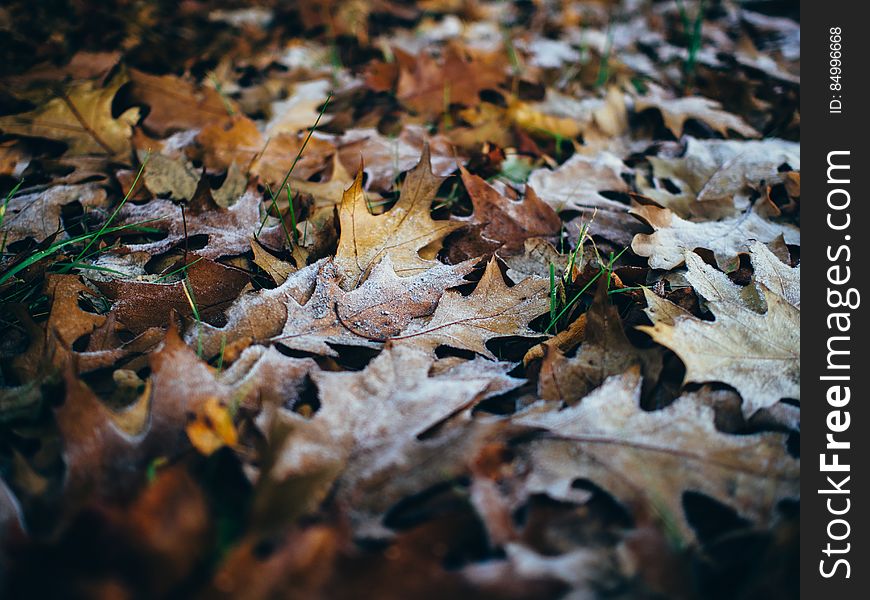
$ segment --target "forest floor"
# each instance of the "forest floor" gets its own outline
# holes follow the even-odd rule
[[[774,0],[601,1],[369,0],[306,2],[81,2],[8,2],[0,10],[0,500],[0,596],[14,598],[594,598],[764,599],[797,597],[800,331],[800,29],[796,4]]]

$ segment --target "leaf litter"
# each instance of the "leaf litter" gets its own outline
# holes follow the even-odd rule
[[[82,3],[53,15],[13,1],[0,21],[16,41],[0,71],[0,327],[0,585],[4,596],[310,598],[378,597],[621,598],[795,597],[799,504],[800,147],[798,22],[796,11],[781,3],[563,3],[333,1],[292,4]]]

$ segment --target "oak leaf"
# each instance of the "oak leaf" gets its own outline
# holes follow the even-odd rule
[[[712,219],[730,216],[749,202],[751,190],[785,181],[788,175],[800,173],[800,149],[797,143],[774,139],[740,141],[732,140],[698,140],[688,136],[683,154],[675,158],[652,156],[648,158],[656,182],[668,181],[673,186],[669,189],[661,185],[651,185],[641,182],[639,189],[645,195],[684,218],[694,217]],[[792,171],[781,171],[786,164]]]
[[[408,173],[403,183],[399,199],[389,211],[380,215],[371,215],[362,186],[362,170],[359,171],[353,185],[344,194],[339,212],[341,232],[335,262],[345,279],[342,285],[346,290],[356,287],[366,278],[373,267],[385,256],[390,257],[397,274],[404,276],[414,275],[439,264],[434,258],[443,238],[464,225],[448,221],[435,221],[430,215],[431,204],[443,179],[432,174],[429,147],[425,146],[418,165]]]
[[[184,286],[189,285],[201,318],[208,319],[220,314],[236,297],[249,280],[246,273],[207,259],[198,260],[194,258],[188,261],[187,282],[161,283],[118,279],[93,282],[113,303],[113,309],[119,321],[132,331],[138,333],[155,326],[165,326],[171,309],[185,316],[191,315],[193,311]]]
[[[311,293],[300,302],[281,288],[261,292],[241,300],[228,312],[227,325],[220,329],[206,329],[203,335],[204,347],[211,350],[217,336],[231,343],[255,331],[259,336],[251,341],[276,342],[288,348],[328,356],[338,356],[333,346],[340,345],[378,348],[390,338],[397,335],[414,320],[432,315],[445,289],[466,283],[463,277],[471,271],[472,262],[451,266],[441,264],[411,277],[397,277],[388,254],[373,269],[369,278],[359,287],[350,291],[342,290],[340,275],[334,262],[327,260],[317,264],[316,283]],[[267,302],[271,309],[265,309]]]
[[[506,376],[512,364],[481,361],[472,368],[455,371],[451,369],[433,374],[434,357],[420,349],[405,345],[389,345],[361,372],[313,372],[312,379],[318,389],[321,407],[309,421],[291,413],[283,413],[283,419],[293,426],[268,475],[274,481],[329,471],[338,479],[336,492],[341,503],[347,504],[358,527],[365,525],[370,534],[383,534],[372,514],[374,506],[384,510],[404,495],[394,492],[408,487],[396,473],[404,473],[415,482],[414,489],[421,489],[450,478],[450,472],[434,467],[445,460],[454,469],[469,458],[460,450],[468,440],[480,444],[480,436],[492,435],[487,427],[476,433],[461,426],[457,432],[465,435],[448,434],[454,449],[435,439],[419,439],[420,435],[446,419],[488,397],[518,387],[523,381]],[[428,469],[413,469],[413,464],[429,464]],[[321,496],[329,489],[327,483],[320,492]]]
[[[424,50],[416,58],[397,51],[400,67],[396,96],[408,108],[427,119],[434,119],[443,113],[447,104],[459,104],[471,105],[479,103],[479,93],[486,89],[497,89],[499,84],[506,79],[506,62],[504,54],[500,52],[488,54],[480,52],[464,51],[455,44],[449,44],[440,63]]]
[[[346,169],[356,169],[364,158],[363,169],[367,177],[365,186],[368,190],[383,192],[393,189],[395,181],[400,174],[411,169],[417,164],[425,146],[429,146],[433,172],[438,176],[445,177],[455,170],[458,162],[464,162],[465,158],[455,152],[449,140],[442,135],[429,135],[424,127],[417,125],[405,125],[397,137],[389,138],[382,135],[375,129],[349,129],[342,137],[337,140],[339,156]]]
[[[656,269],[671,269],[683,263],[685,252],[700,248],[712,250],[719,266],[734,269],[737,254],[749,251],[749,239],[768,243],[782,234],[788,244],[800,244],[800,231],[792,225],[775,223],[766,220],[753,211],[739,216],[719,220],[696,223],[682,219],[669,210],[652,206],[639,206],[632,209],[633,213],[655,229],[653,234],[637,234],[632,241],[632,250],[640,256],[649,257],[649,267]]]
[[[657,381],[662,367],[662,353],[656,349],[640,349],[633,345],[626,336],[617,308],[610,303],[606,278],[601,278],[591,307],[585,314],[585,324],[583,328],[583,340],[576,355],[569,358],[556,346],[545,342],[548,347],[542,362],[538,385],[538,393],[543,400],[560,400],[569,404],[579,401],[589,392],[611,376],[621,374],[634,365],[641,365],[644,374],[651,381]]]
[[[664,409],[648,412],[640,407],[641,377],[636,367],[623,374],[612,376],[577,405],[558,411],[538,412],[531,409],[525,415],[514,417],[517,423],[544,429],[563,440],[535,440],[519,451],[530,459],[532,470],[525,486],[529,493],[546,493],[557,500],[583,501],[590,493],[572,488],[572,482],[582,477],[601,486],[634,511],[665,515],[675,522],[684,536],[690,539],[694,536],[683,511],[683,497],[686,492],[700,492],[734,508],[742,515],[762,524],[770,523],[775,503],[785,498],[798,497],[799,463],[786,452],[784,435],[771,433],[736,435],[721,433],[714,426],[714,410],[693,394],[686,394]]]
[[[540,197],[558,212],[565,210],[579,210],[591,208],[620,212],[628,211],[627,205],[603,196],[601,191],[626,192],[630,190],[620,174],[630,171],[619,158],[609,152],[602,152],[594,157],[576,154],[555,170],[539,169],[533,172],[527,183],[534,188]]]
[[[184,203],[186,212],[183,217],[181,207],[171,201],[158,198],[141,205],[127,203],[119,213],[119,224],[133,224],[147,221],[149,226],[165,231],[167,236],[157,241],[126,245],[128,251],[160,254],[182,244],[186,237],[197,236],[207,236],[205,245],[196,253],[210,259],[241,254],[250,250],[252,237],[259,232],[258,238],[267,245],[280,247],[285,237],[281,225],[271,225],[261,228],[260,199],[254,192],[245,192],[227,208],[218,205],[209,186],[207,177],[203,174],[192,196]]]
[[[230,115],[228,108],[237,110],[233,101],[220,95],[215,89],[193,83],[184,78],[171,75],[154,75],[130,68],[131,96],[139,103],[147,105],[150,109],[143,123],[146,129],[163,138],[176,131],[201,128],[226,119]]]
[[[68,146],[67,153],[71,155],[94,154],[106,154],[126,159],[125,153],[129,152],[132,127],[139,121],[139,108],[130,108],[117,118],[112,115],[112,103],[118,90],[126,83],[127,77],[122,71],[103,86],[91,81],[74,84],[38,108],[30,112],[0,117],[0,130],[9,134],[46,138],[63,142]]]
[[[647,290],[645,294],[649,308],[647,312],[654,324],[637,328],[648,333],[656,341],[674,351],[686,366],[685,382],[721,381],[734,387],[743,397],[743,412],[748,417],[760,409],[772,406],[782,398],[800,399],[800,311],[779,296],[760,285],[767,308],[766,313],[760,314],[740,303],[724,298],[711,301],[708,305],[716,321],[702,321]]]
[[[708,98],[697,96],[678,98],[666,98],[658,94],[651,94],[636,100],[635,107],[638,112],[653,108],[660,111],[666,127],[678,138],[682,135],[685,122],[690,119],[695,119],[707,124],[714,130],[727,137],[731,130],[747,138],[759,137],[759,133],[738,116],[723,110],[721,104]]]
[[[750,243],[750,258],[753,269],[753,277],[756,282],[762,284],[797,308],[800,309],[800,265],[793,267],[784,263],[766,246],[758,241]]]
[[[433,350],[441,345],[470,350],[494,360],[494,355],[486,346],[487,342],[495,338],[508,336],[541,337],[539,333],[529,329],[528,323],[548,310],[549,300],[547,295],[548,281],[542,278],[530,277],[511,287],[506,285],[495,258],[488,263],[482,278],[470,295],[465,296],[455,291],[446,291],[430,320],[410,326],[400,337],[404,342]]]
[[[62,218],[65,207],[78,204],[85,213],[103,208],[106,203],[106,192],[94,183],[83,185],[58,185],[43,191],[12,196],[7,204],[0,234],[8,245],[29,237],[38,243],[57,233],[61,233],[61,237],[68,237],[64,229]]]
[[[460,167],[461,177],[474,207],[474,212],[470,218],[461,220],[483,225],[480,235],[500,243],[505,253],[515,254],[519,252],[528,238],[539,236],[555,236],[560,230],[562,223],[555,211],[540,199],[531,186],[527,186],[525,197],[520,201],[512,201],[500,193],[479,176],[469,173],[464,167]]]

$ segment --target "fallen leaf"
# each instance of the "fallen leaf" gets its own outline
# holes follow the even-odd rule
[[[65,230],[62,216],[65,208],[77,204],[84,213],[104,208],[107,203],[106,192],[96,184],[58,185],[41,192],[27,193],[13,196],[8,202],[2,224],[2,235],[8,245],[29,237],[38,243],[59,232],[61,240],[69,237]]]
[[[468,172],[464,167],[460,167],[462,180],[474,206],[474,212],[468,221],[483,225],[480,235],[500,243],[505,253],[517,253],[528,238],[539,236],[555,236],[559,231],[562,224],[557,214],[539,198],[531,186],[526,186],[526,194],[522,201],[512,201],[501,194],[481,178]]]
[[[231,447],[238,443],[238,436],[232,418],[227,408],[212,396],[200,407],[193,421],[187,424],[185,431],[191,443],[202,455],[209,456],[222,447],[227,446]]]
[[[445,177],[457,169],[457,163],[466,160],[454,151],[449,140],[441,135],[430,136],[423,127],[407,124],[396,138],[383,137],[376,129],[350,129],[337,142],[342,163],[347,170],[356,170],[362,160],[364,172],[367,176],[366,189],[378,192],[384,192],[393,189],[395,181],[402,172],[408,171],[417,165],[424,148],[428,145],[434,174],[440,177]]]
[[[786,453],[784,435],[768,433],[740,436],[721,433],[715,428],[713,409],[688,393],[660,411],[646,412],[640,408],[641,377],[636,367],[623,374],[612,376],[578,404],[560,411],[534,412],[514,419],[521,424],[545,429],[565,441],[534,441],[520,451],[529,458],[534,470],[525,487],[529,493],[545,492],[555,499],[580,500],[586,492],[571,489],[571,483],[581,477],[601,486],[634,511],[646,510],[676,524],[685,539],[694,537],[683,509],[683,494],[688,491],[700,492],[736,509],[739,513],[763,525],[772,521],[774,507],[779,500],[798,496],[799,463]]]
[[[579,210],[591,208],[621,212],[628,211],[628,206],[620,202],[609,199],[600,193],[604,191],[619,192],[626,192],[630,190],[621,175],[629,170],[620,159],[607,152],[602,152],[594,157],[576,154],[554,171],[543,169],[536,170],[529,176],[528,185],[534,188],[540,197],[558,212],[565,210]]]
[[[528,328],[528,323],[548,310],[549,302],[547,295],[548,283],[546,279],[530,277],[510,288],[506,285],[494,257],[489,262],[482,278],[470,295],[466,296],[454,291],[446,291],[430,320],[411,326],[403,332],[399,339],[416,346],[433,350],[440,345],[469,350],[493,359],[494,355],[486,346],[487,342],[495,338],[508,336],[539,337],[543,335]]]
[[[406,56],[399,59],[400,68],[396,92],[396,96],[404,105],[424,118],[430,120],[435,119],[445,111],[445,106],[452,104],[476,104],[479,100],[479,92],[485,89],[496,89],[505,78],[506,58],[503,53],[487,54],[461,50],[457,45],[449,44],[439,64],[426,50],[415,57]]]
[[[335,262],[345,279],[342,285],[346,290],[358,286],[382,257],[389,256],[396,271],[401,276],[414,275],[439,264],[434,258],[442,240],[451,232],[461,227],[459,223],[433,220],[430,215],[431,203],[443,179],[432,174],[428,145],[424,147],[419,163],[406,176],[398,202],[383,215],[371,215],[362,186],[362,171],[359,171],[353,185],[345,192],[339,212],[341,232]]]
[[[309,422],[300,419],[294,432],[290,434],[268,476],[278,481],[329,468],[344,472],[337,483],[338,495],[360,522],[367,521],[367,503],[360,502],[359,494],[364,493],[385,510],[383,500],[376,500],[397,470],[401,472],[407,465],[405,457],[417,447],[431,455],[433,445],[443,451],[441,444],[418,439],[419,435],[442,421],[492,394],[492,379],[504,377],[504,368],[482,368],[479,374],[467,370],[460,378],[449,371],[434,376],[429,374],[435,360],[428,352],[406,345],[390,345],[361,372],[320,372],[311,373],[322,405]],[[416,480],[444,481],[444,474],[433,471],[415,474]],[[513,380],[512,386],[520,385],[521,380]],[[457,460],[455,453],[451,453],[451,460]],[[375,522],[370,527],[377,529]]]
[[[319,264],[314,291],[300,303],[291,295],[283,295],[283,306],[273,311],[242,312],[243,307],[251,308],[251,299],[244,299],[228,312],[228,324],[220,330],[206,333],[208,348],[212,347],[215,336],[220,335],[230,344],[251,330],[259,332],[272,331],[268,338],[254,338],[256,342],[277,342],[288,348],[328,356],[338,356],[332,346],[341,345],[380,348],[382,344],[405,329],[412,321],[432,314],[445,289],[465,283],[464,277],[472,268],[472,262],[451,266],[441,264],[411,277],[398,277],[389,258],[387,254],[373,269],[368,279],[359,287],[348,292],[342,289],[340,274],[334,262],[330,260]],[[276,298],[282,293],[271,290],[262,292],[263,298]],[[280,322],[267,323],[264,319],[277,318],[283,314]]]
[[[572,404],[576,403],[609,377],[621,374],[634,365],[641,365],[644,376],[651,381],[657,381],[662,367],[662,353],[655,349],[642,350],[634,346],[626,336],[617,308],[611,304],[608,294],[608,282],[603,277],[599,284],[591,307],[585,314],[586,318],[583,330],[583,339],[579,350],[575,356],[568,358],[554,345],[547,348],[541,366],[538,384],[538,395],[545,400],[557,400]]]
[[[667,209],[650,206],[636,206],[631,212],[650,225],[655,230],[653,234],[637,234],[632,242],[632,250],[640,256],[649,257],[649,267],[656,269],[671,269],[683,263],[685,252],[700,248],[712,250],[719,266],[734,269],[737,254],[749,251],[749,239],[768,243],[782,234],[788,244],[800,244],[800,234],[798,229],[790,225],[770,222],[751,211],[739,216],[721,220],[697,223],[684,220]]]
[[[661,113],[666,127],[678,138],[682,135],[685,122],[690,119],[695,119],[706,124],[727,138],[731,130],[745,137],[750,138],[759,137],[759,133],[738,116],[723,110],[721,104],[708,98],[697,96],[678,98],[666,98],[659,95],[649,95],[635,100],[635,107],[638,113],[650,108],[658,109]]]
[[[122,225],[149,221],[147,226],[166,231],[166,237],[157,241],[126,245],[126,249],[131,252],[147,252],[153,255],[163,253],[183,243],[186,237],[207,236],[203,247],[197,250],[198,254],[210,259],[241,254],[251,249],[251,241],[259,231],[258,238],[270,245],[281,246],[285,235],[279,224],[261,228],[260,199],[254,192],[246,192],[228,208],[217,205],[206,178],[203,174],[189,202],[184,203],[187,209],[183,218],[180,206],[168,200],[154,199],[142,205],[126,204],[118,214],[118,223]]]
[[[0,130],[9,134],[48,138],[66,143],[68,155],[103,154],[126,159],[125,153],[129,152],[132,129],[139,119],[139,108],[130,108],[116,119],[112,113],[112,102],[117,92],[128,80],[123,71],[102,87],[92,81],[73,84],[59,95],[31,112],[0,117]]]
[[[747,418],[759,409],[772,406],[782,398],[800,399],[800,311],[778,296],[761,286],[767,309],[766,314],[759,314],[746,306],[726,299],[710,302],[709,307],[716,320],[711,322],[699,320],[645,289],[644,293],[650,307],[665,307],[648,309],[647,313],[655,325],[637,327],[649,334],[656,341],[674,351],[686,366],[685,382],[721,381],[733,386],[743,397],[743,411]],[[668,316],[662,317],[662,311]]]
[[[793,268],[789,265],[785,264],[772,252],[765,245],[758,241],[750,243],[750,257],[753,270],[753,276],[755,281],[762,284],[776,294],[797,308],[800,309],[800,265]]]
[[[131,93],[134,100],[149,107],[149,111],[142,124],[151,132],[162,138],[177,131],[202,128],[229,117],[228,109],[237,110],[234,102],[230,98],[223,97],[213,88],[192,83],[188,79],[170,75],[154,75],[135,69],[130,69]]]
[[[190,286],[201,318],[208,319],[222,312],[237,297],[239,292],[248,282],[248,276],[242,272],[204,258],[200,260],[189,260],[186,272],[187,282],[159,283],[118,279],[106,281],[94,281],[96,287],[113,302],[113,309],[119,321],[136,334],[153,326],[166,326],[171,309],[186,316],[194,313],[184,289],[185,284]]]

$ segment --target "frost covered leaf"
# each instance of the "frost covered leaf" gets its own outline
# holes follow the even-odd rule
[[[648,306],[647,313],[655,325],[638,327],[659,343],[673,350],[686,366],[685,382],[700,383],[714,381],[724,382],[734,387],[743,397],[742,411],[748,417],[760,409],[771,407],[782,398],[800,399],[800,311],[785,300],[763,287],[761,287],[768,311],[761,315],[742,304],[725,299],[709,303],[709,308],[715,317],[714,321],[702,321],[679,309],[671,303],[645,289]]]
[[[338,482],[339,498],[356,500],[348,505],[360,511],[368,504],[384,502],[377,499],[395,472],[406,468],[417,447],[432,447],[430,442],[417,440],[419,435],[454,414],[493,394],[517,387],[522,381],[507,377],[505,372],[513,366],[483,361],[472,368],[431,373],[435,359],[428,353],[412,346],[391,344],[361,372],[313,372],[312,376],[322,405],[309,422],[294,414],[283,414],[294,426],[269,473],[271,479],[279,481],[292,477],[328,471],[344,470]],[[421,480],[443,481],[446,473],[426,469],[413,475],[419,488]],[[360,493],[373,494],[366,503],[353,496]],[[464,460],[450,452],[451,460]],[[360,486],[367,487],[368,491],[359,491]]]
[[[658,109],[661,113],[666,127],[678,138],[682,135],[685,122],[689,119],[695,119],[707,124],[714,130],[727,137],[731,130],[745,137],[750,138],[758,137],[759,133],[738,116],[723,110],[721,104],[711,99],[698,96],[668,99],[658,95],[650,95],[636,100],[635,108],[639,112],[652,108]]]
[[[621,375],[614,375],[577,405],[558,411],[528,413],[515,419],[516,423],[545,429],[563,440],[535,440],[519,451],[530,459],[533,470],[525,485],[528,493],[546,493],[557,500],[581,501],[589,493],[572,488],[572,482],[580,478],[589,480],[602,487],[631,509],[652,512],[677,523],[683,535],[690,539],[694,536],[682,510],[685,492],[700,492],[736,509],[740,514],[762,524],[768,524],[773,516],[773,507],[783,498],[798,497],[799,463],[786,452],[784,435],[778,434],[731,435],[719,432],[714,426],[714,410],[695,394],[686,394],[664,409],[648,412],[640,408],[641,377],[636,367]]]
[[[355,169],[363,160],[363,170],[367,177],[365,188],[377,192],[384,192],[392,189],[397,177],[417,165],[425,146],[429,145],[433,174],[444,178],[457,168],[457,162],[464,162],[462,156],[458,155],[447,138],[439,134],[431,135],[421,125],[405,125],[397,137],[389,138],[382,135],[375,129],[362,128],[358,129],[349,129],[337,142],[339,146],[339,155],[344,166],[349,170]]]
[[[624,212],[628,209],[627,205],[607,198],[600,193],[605,191],[618,192],[626,192],[630,190],[620,174],[630,171],[619,158],[609,152],[602,152],[594,157],[576,154],[555,170],[539,169],[533,172],[529,178],[528,183],[546,203],[558,212],[571,209],[578,210],[595,208],[612,211]]]
[[[362,170],[358,173],[353,185],[344,193],[339,214],[341,231],[335,262],[345,279],[342,285],[346,290],[356,287],[366,278],[373,267],[385,256],[389,256],[397,274],[401,276],[413,275],[440,264],[434,259],[443,239],[451,232],[463,226],[460,222],[434,221],[430,215],[431,203],[443,179],[432,174],[429,150],[426,145],[418,165],[406,175],[398,202],[383,215],[371,215],[362,186]]]
[[[732,271],[737,254],[749,251],[750,239],[768,243],[782,234],[788,244],[800,244],[800,231],[792,225],[775,223],[766,220],[753,211],[737,216],[716,221],[692,222],[681,218],[669,210],[652,206],[639,206],[632,209],[633,213],[655,229],[653,234],[637,234],[633,239],[631,248],[637,255],[649,257],[649,267],[656,269],[671,269],[683,263],[685,252],[700,248],[712,250],[719,266]]]
[[[743,204],[747,201],[751,190],[784,181],[787,174],[800,171],[800,144],[777,139],[739,141],[733,140],[698,140],[689,136],[683,155],[677,158],[667,158],[652,155],[648,159],[653,168],[653,176],[659,180],[667,180],[680,189],[675,193],[657,187],[641,186],[641,192],[683,217],[710,217],[729,216],[735,212],[732,199],[741,197]],[[785,165],[789,167],[790,171],[779,171]]]
[[[781,261],[762,243],[756,241],[750,244],[750,257],[753,270],[753,276],[755,281],[762,284],[794,306],[800,309],[800,265],[792,268]]]
[[[106,281],[94,281],[97,287],[113,304],[113,310],[121,322],[132,331],[139,332],[153,326],[164,326],[167,322],[171,309],[187,317],[193,313],[183,282],[163,283],[118,279]],[[196,300],[198,310],[202,318],[211,318],[229,306],[249,280],[246,273],[207,259],[198,260],[189,258],[187,271],[187,282]]]
[[[528,328],[528,323],[548,310],[549,302],[547,295],[548,281],[542,278],[530,277],[510,288],[506,285],[495,259],[491,259],[488,264],[484,275],[472,293],[466,297],[455,291],[446,291],[430,320],[411,326],[400,336],[403,342],[433,350],[440,345],[469,350],[490,358],[496,358],[485,346],[488,341],[498,337],[511,336],[538,337],[542,335]]]
[[[61,218],[64,208],[77,203],[85,213],[100,208],[106,204],[106,192],[96,184],[85,184],[83,185],[63,185],[52,187],[44,191],[13,196],[7,204],[0,234],[0,238],[5,239],[7,245],[26,238],[32,238],[37,242],[41,242],[50,236],[60,232],[63,237],[67,237]]]
[[[245,339],[257,343],[276,342],[288,348],[328,356],[338,356],[332,345],[358,346],[378,348],[391,337],[396,336],[414,320],[431,315],[446,288],[468,283],[463,277],[471,271],[473,264],[468,262],[453,266],[440,264],[411,277],[400,277],[396,275],[388,254],[373,269],[369,278],[359,287],[348,292],[342,289],[340,273],[332,260],[323,261],[303,270],[313,273],[311,292],[302,295],[290,291],[295,282],[307,279],[305,273],[292,274],[281,287],[249,294],[241,298],[227,312],[227,324],[221,328],[204,328],[202,342],[209,352],[214,351],[216,341],[222,338],[228,345]]]
[[[183,242],[185,236],[207,236],[207,244],[196,252],[209,259],[240,254],[250,250],[252,237],[260,230],[259,240],[278,247],[283,243],[284,235],[279,224],[261,229],[260,198],[253,192],[245,193],[227,208],[218,205],[209,186],[207,178],[202,175],[193,195],[186,204],[186,213],[182,219],[181,207],[168,200],[154,199],[143,205],[126,204],[119,214],[119,224],[126,224],[150,221],[147,225],[166,231],[166,237],[158,241],[127,245],[130,251],[160,254]]]
[[[370,276],[361,286],[348,292],[341,288],[341,280],[333,261],[326,262],[318,274],[318,282],[310,298],[302,306],[289,297],[287,305],[287,319],[280,333],[271,339],[289,348],[330,356],[338,355],[329,344],[379,348],[382,343],[397,335],[415,319],[430,316],[447,288],[466,283],[464,277],[472,268],[470,261],[456,266],[438,265],[411,277],[399,277],[394,270],[390,256],[386,255],[373,269]]]

